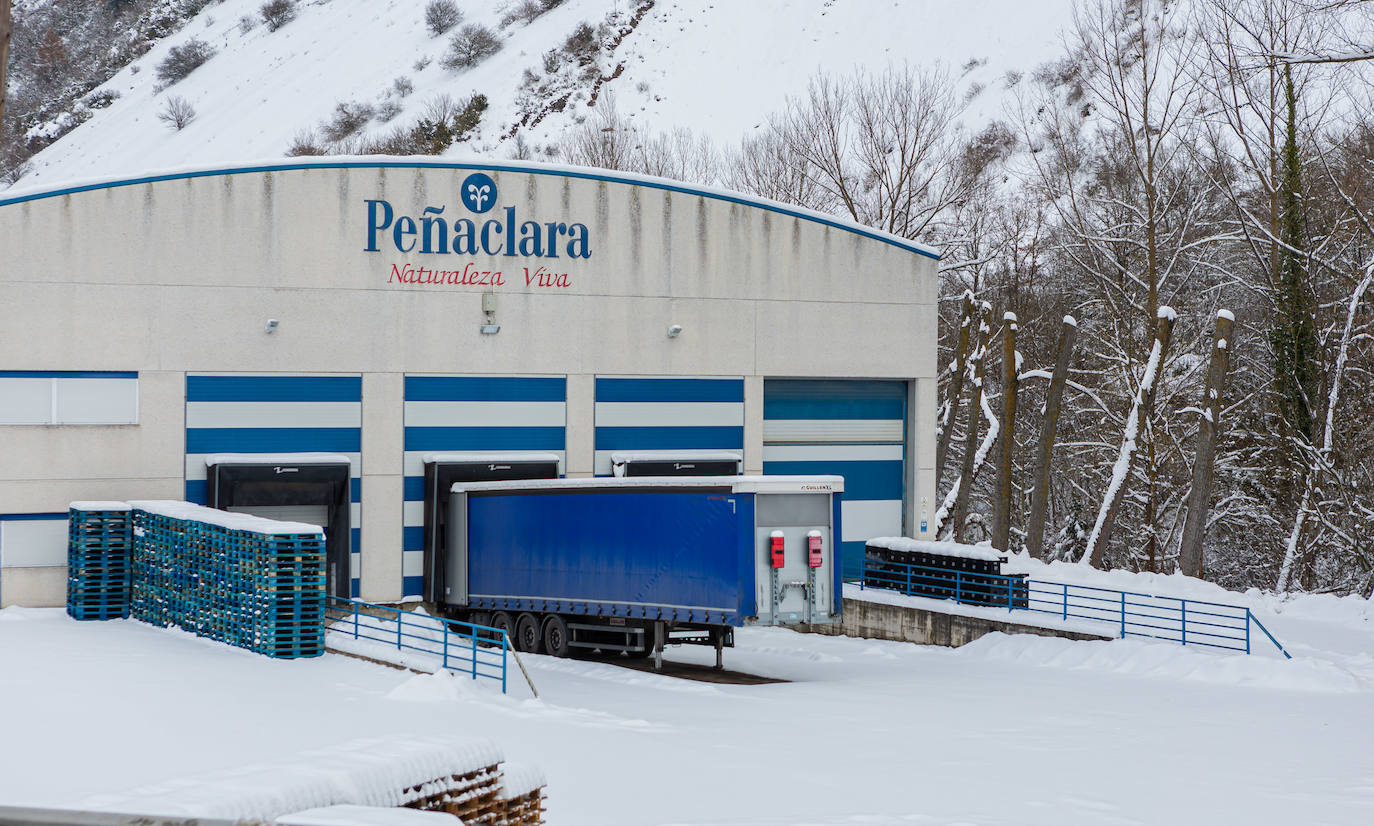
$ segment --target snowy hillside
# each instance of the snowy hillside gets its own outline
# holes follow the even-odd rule
[[[1043,6],[1012,0],[890,0],[671,0],[569,0],[533,20],[504,22],[517,0],[474,0],[462,3],[463,24],[437,37],[425,28],[423,0],[299,0],[297,18],[271,32],[258,15],[263,0],[226,0],[212,5],[98,89],[119,94],[108,107],[37,155],[18,187],[46,186],[77,179],[118,177],[159,169],[283,157],[297,139],[332,119],[340,103],[373,107],[371,120],[351,138],[361,142],[418,121],[443,94],[460,104],[477,93],[489,102],[477,128],[446,151],[447,157],[511,157],[517,130],[536,157],[586,114],[590,95],[614,93],[618,110],[656,132],[685,126],[725,147],[737,143],[819,70],[842,75],[858,67],[877,71],[892,63],[945,66],[972,100],[967,118],[975,124],[1000,115],[1009,71],[1027,71],[1055,56],[1066,13],[1045,15]],[[442,64],[453,35],[470,23],[494,30],[501,49],[467,69],[445,69]],[[568,60],[547,60],[584,21],[609,34],[591,69]],[[164,89],[156,67],[194,37],[214,48],[213,56],[183,79]],[[181,98],[195,110],[195,117],[179,131],[158,117],[170,98]]]

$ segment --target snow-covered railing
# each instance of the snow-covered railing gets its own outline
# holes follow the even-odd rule
[[[1064,620],[1088,620],[1113,625],[1120,637],[1143,637],[1241,652],[1251,654],[1257,638],[1251,631],[1256,628],[1286,659],[1292,657],[1247,607],[1190,599],[1031,579],[1023,575],[1002,575],[961,571],[866,558],[861,587],[885,588],[909,595],[951,600],[959,604],[1006,608],[1009,612],[1028,611],[1055,615]]]
[[[327,612],[327,630],[330,635],[339,634],[392,647],[399,651],[410,651],[437,658],[437,663],[441,668],[471,677],[499,681],[503,694],[507,688],[507,653],[511,646],[507,634],[501,629],[461,622],[346,598],[330,597]]]

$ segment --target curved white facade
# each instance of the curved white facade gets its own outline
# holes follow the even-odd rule
[[[778,445],[777,460],[901,456],[901,530],[919,537],[923,500],[932,511],[937,260],[920,246],[786,207],[651,179],[532,165],[481,166],[402,161],[360,160],[193,172],[0,198],[0,603],[60,604],[65,580],[51,525],[71,500],[193,497],[203,453],[323,450],[351,455],[355,477],[356,576],[364,598],[397,599],[406,588],[407,483],[423,444],[456,433],[453,449],[521,449],[519,427],[561,429],[562,472],[571,477],[603,473],[611,446],[705,448],[712,434],[738,442],[746,473],[766,472],[765,444]],[[774,380],[807,378],[852,381],[767,387],[819,389],[829,403],[778,402],[772,436],[765,433],[765,385]],[[435,397],[443,382],[410,382],[407,377],[509,378],[470,386],[513,388],[512,397]],[[894,380],[906,383],[901,422],[862,406],[870,384],[888,393]],[[637,378],[722,379],[726,384],[655,384],[667,397],[619,380]],[[279,378],[265,396],[235,395],[256,377]],[[317,444],[292,445],[290,434],[312,428],[331,435]],[[357,379],[353,385],[295,382],[291,377]],[[521,389],[523,377],[555,380],[532,394]],[[892,521],[892,505],[859,512]],[[812,428],[809,410],[834,424]],[[282,440],[250,435],[271,428]]]

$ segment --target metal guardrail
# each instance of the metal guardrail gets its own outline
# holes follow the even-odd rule
[[[329,597],[326,611],[326,628],[328,633],[339,633],[393,647],[439,657],[442,668],[472,677],[499,681],[504,694],[507,689],[507,660],[511,647],[508,635],[501,629],[415,613],[398,608],[338,597]]]
[[[867,559],[860,586],[894,590],[908,595],[949,599],[959,604],[1036,612],[1058,616],[1062,620],[1078,619],[1112,624],[1120,637],[1144,637],[1251,654],[1256,637],[1251,631],[1256,628],[1286,659],[1292,657],[1247,607],[1189,599],[1030,579],[1024,575],[984,574],[880,560]]]

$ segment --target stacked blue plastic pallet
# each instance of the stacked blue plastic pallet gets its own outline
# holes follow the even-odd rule
[[[324,653],[325,552],[323,534],[298,527],[176,502],[134,503],[134,577],[132,593],[132,616],[155,625],[180,627],[196,634],[277,658],[309,657]]]
[[[132,574],[131,514],[129,505],[121,502],[73,502],[69,510],[69,526],[67,604],[67,614],[78,620],[100,620],[128,617],[130,610],[130,590]]]

